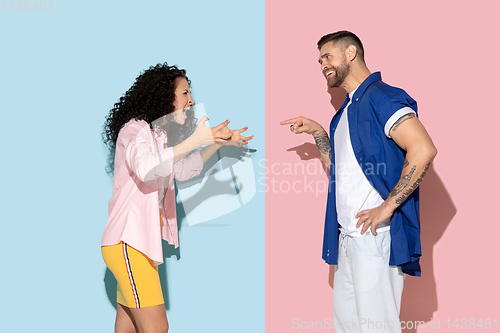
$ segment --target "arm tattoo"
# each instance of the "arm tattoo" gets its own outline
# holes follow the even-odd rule
[[[404,163],[402,169],[403,169],[409,165],[409,161],[405,158]]]
[[[397,199],[396,198],[396,203],[399,204],[403,203],[406,199],[419,185],[423,179],[427,172],[430,165],[430,163],[428,163],[425,167],[421,175],[420,176],[407,191],[405,191],[401,197]]]
[[[392,128],[392,131],[395,131],[399,125],[400,125],[407,120],[414,118],[415,118],[415,114],[413,113],[409,113],[411,114],[407,114],[399,118],[394,124]]]
[[[321,154],[322,154],[329,157],[329,158],[331,162],[331,150],[330,141],[328,135],[326,131],[322,131],[318,134],[313,136],[315,140],[317,146]]]
[[[399,194],[409,183],[413,174],[416,169],[416,165],[414,165],[409,173],[404,176],[401,177],[399,181],[396,185],[392,190],[390,194],[391,197],[393,197]]]

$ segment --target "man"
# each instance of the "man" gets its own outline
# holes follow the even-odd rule
[[[281,122],[282,126],[289,123],[292,132],[310,134],[314,137],[322,159],[330,175],[330,183],[327,204],[323,250],[323,258],[328,264],[336,265],[334,281],[334,319],[337,332],[401,332],[399,318],[403,281],[406,274],[420,276],[419,258],[421,254],[419,224],[418,188],[437,152],[430,137],[418,119],[416,102],[404,91],[383,83],[379,72],[371,73],[365,64],[363,45],[356,35],[347,31],[339,31],[322,37],[318,42],[319,62],[329,88],[340,87],[346,90],[348,95],[343,105],[334,116],[330,125],[330,135],[316,122],[303,116]]]

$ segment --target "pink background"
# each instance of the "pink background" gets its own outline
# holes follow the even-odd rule
[[[420,118],[440,151],[421,188],[421,213],[423,253],[421,278],[408,277],[405,282],[401,321],[427,321],[426,329],[409,329],[404,332],[429,331],[431,318],[434,324],[439,320],[441,330],[464,331],[451,326],[455,320],[467,319],[467,331],[493,331],[470,326],[471,317],[476,322],[499,317],[498,235],[500,231],[498,213],[498,127],[500,116],[498,104],[500,66],[500,1],[266,1],[266,154],[267,158],[266,191],[266,332],[292,332],[303,331],[291,322],[313,324],[320,330],[316,322],[332,317],[332,273],[321,258],[326,197],[325,185],[328,178],[319,166],[314,140],[308,135],[293,135],[286,126],[279,126],[280,121],[300,115],[315,119],[327,129],[334,112],[333,106],[339,107],[345,96],[345,92],[334,90],[328,92],[317,61],[316,41],[324,34],[340,30],[349,30],[357,34],[364,44],[366,64],[372,72],[381,71],[384,82],[403,88],[418,102]],[[315,192],[316,183],[322,191]]]

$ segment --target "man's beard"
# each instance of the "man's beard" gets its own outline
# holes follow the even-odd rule
[[[335,72],[329,76],[327,78],[327,84],[329,88],[340,87],[343,82],[350,72],[350,64],[348,63],[346,58],[344,58],[344,60],[340,66],[336,68],[332,68]]]

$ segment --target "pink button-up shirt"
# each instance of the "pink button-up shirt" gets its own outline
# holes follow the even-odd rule
[[[182,159],[174,164],[174,156],[172,147],[165,148],[166,135],[153,133],[148,123],[144,121],[130,120],[120,131],[116,142],[115,163],[112,197],[108,203],[109,217],[103,235],[101,246],[113,245],[123,241],[143,253],[158,265],[163,263],[162,239],[179,247],[176,214],[176,207],[174,187],[174,178],[180,180],[186,180],[199,175],[203,167],[203,163],[200,153],[196,152]],[[160,224],[159,201],[161,191],[163,191],[163,219]]]

